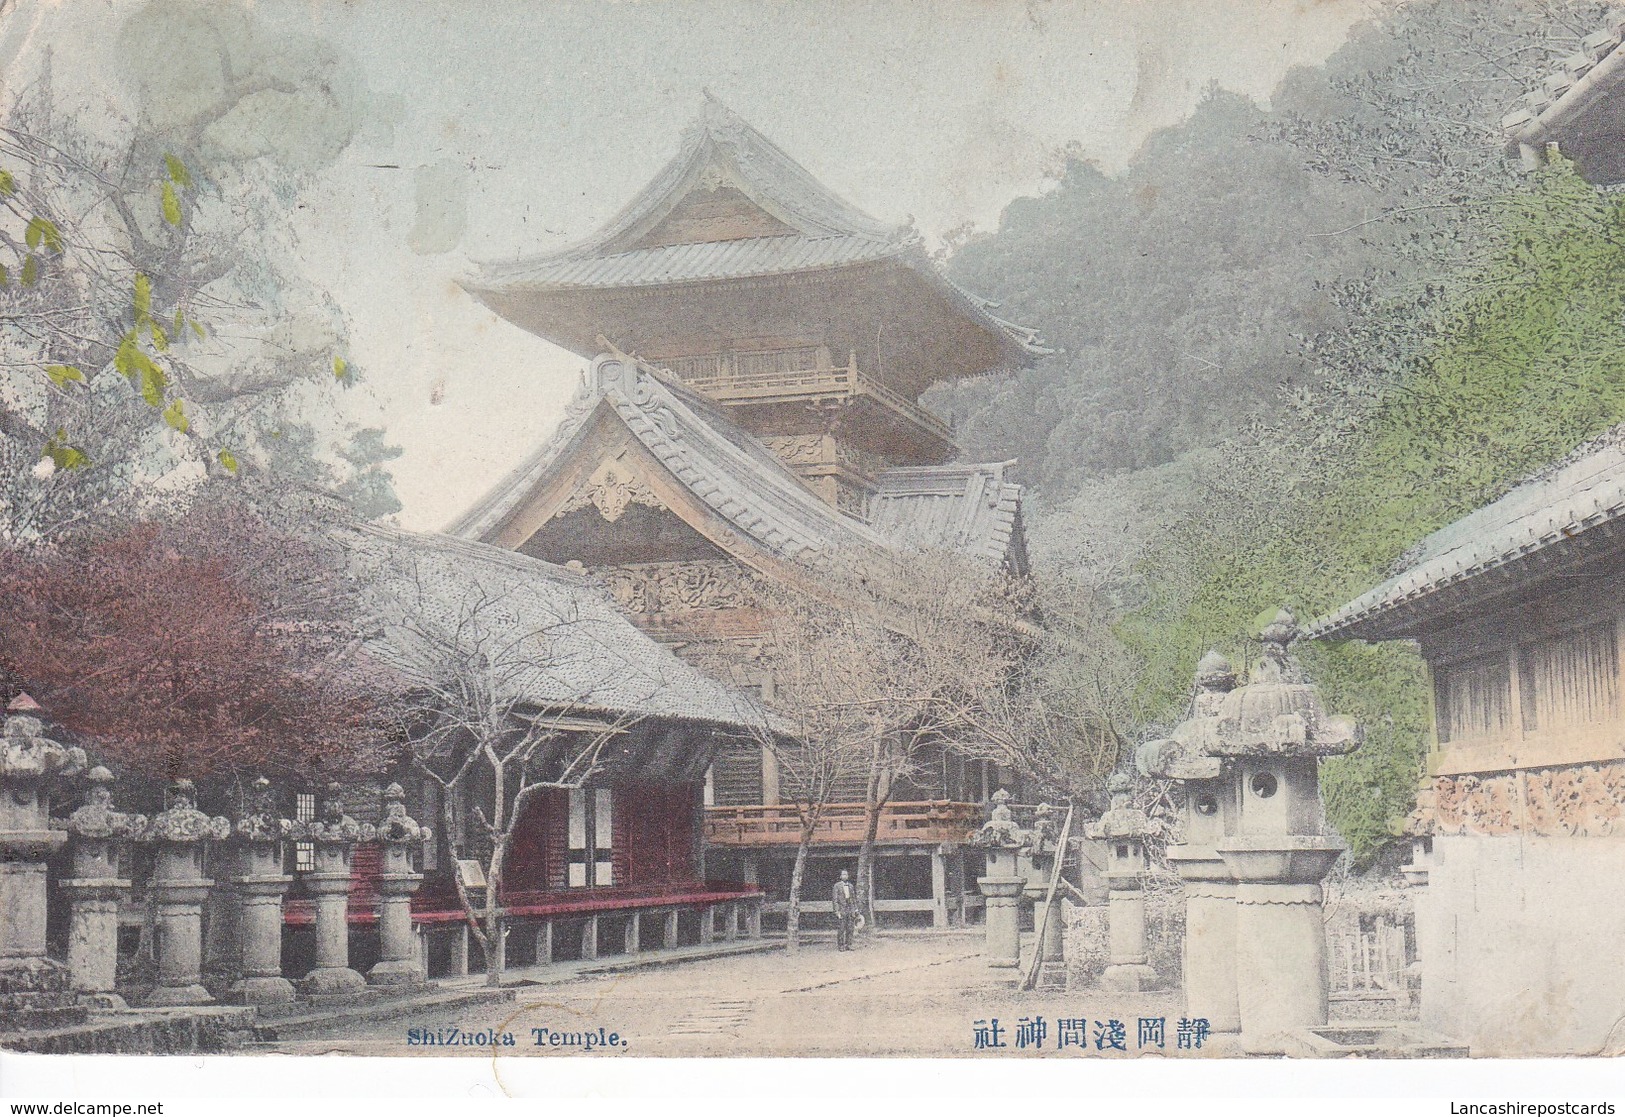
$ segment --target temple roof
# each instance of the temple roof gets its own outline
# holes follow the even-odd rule
[[[753,700],[690,666],[632,625],[591,578],[509,550],[439,534],[400,532],[365,524],[345,533],[356,568],[373,592],[383,624],[365,647],[370,654],[410,679],[426,679],[440,659],[412,629],[418,623],[435,632],[450,632],[476,615],[489,635],[485,647],[500,646],[521,658],[510,680],[536,708],[553,712],[681,719],[748,731],[768,726],[770,718]]]
[[[1606,28],[1582,39],[1580,51],[1570,56],[1525,97],[1525,106],[1507,115],[1501,124],[1511,146],[1530,148],[1537,161],[1546,144],[1556,142],[1564,156],[1574,160],[1585,178],[1600,185],[1625,182],[1625,50],[1620,47],[1625,34],[1625,15],[1615,15]]]
[[[1033,332],[993,317],[989,304],[953,286],[929,258],[912,226],[881,223],[838,197],[770,141],[708,94],[703,117],[687,130],[679,154],[609,222],[591,236],[561,251],[484,264],[467,289],[499,314],[585,357],[597,351],[597,333],[604,332],[623,347],[641,347],[638,337],[616,336],[616,322],[582,309],[565,296],[591,297],[594,292],[700,284],[877,267],[914,274],[925,288],[898,296],[915,300],[932,298],[944,312],[985,335],[986,343],[976,348],[994,357],[991,365],[966,369],[943,367],[942,377],[985,372],[999,363],[1024,364],[1030,355],[1044,353]]]
[[[878,489],[869,499],[869,526],[888,540],[925,549],[954,550],[1002,562],[1011,556],[1012,542],[1019,546],[1022,487],[1005,479],[1012,462],[895,469],[878,476]],[[1024,556],[1016,560],[1024,566]]]
[[[869,524],[842,514],[817,497],[772,451],[736,424],[714,404],[648,364],[620,356],[598,358],[584,388],[551,438],[447,530],[470,539],[491,539],[528,496],[585,447],[595,423],[607,419],[621,424],[686,488],[724,519],[736,534],[776,557],[816,565],[825,557],[873,547],[892,549],[951,549],[997,562],[1011,558],[1020,563],[1019,507],[1021,488],[1005,479],[1007,465],[960,465],[887,471],[880,475]]]
[[[1385,639],[1409,635],[1429,618],[1473,595],[1496,593],[1554,573],[1555,568],[1595,549],[1598,542],[1613,536],[1625,515],[1625,425],[1621,425],[1530,478],[1499,499],[1428,536],[1402,559],[1404,570],[1307,628],[1313,637]],[[1484,576],[1499,571],[1495,580]]]

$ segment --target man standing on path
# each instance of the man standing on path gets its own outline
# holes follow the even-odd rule
[[[848,871],[842,868],[839,878],[832,890],[833,909],[837,923],[837,950],[846,951],[853,949],[853,936],[857,910],[855,890],[850,880]]]

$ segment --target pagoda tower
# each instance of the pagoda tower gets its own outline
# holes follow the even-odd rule
[[[681,152],[610,222],[585,241],[557,253],[490,265],[468,289],[488,307],[525,329],[587,358],[611,347],[644,360],[715,403],[740,427],[758,438],[830,506],[858,519],[868,519],[870,502],[887,470],[940,465],[957,453],[948,422],[919,403],[931,383],[1025,365],[1039,351],[1031,332],[1002,321],[940,273],[910,226],[889,226],[853,208],[709,94],[702,118],[687,130]]]

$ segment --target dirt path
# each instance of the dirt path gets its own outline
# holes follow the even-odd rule
[[[478,1012],[387,1021],[328,1037],[280,1044],[274,1050],[384,1055],[546,1056],[591,1054],[645,1056],[1034,1055],[1098,1057],[1136,1053],[1138,1018],[1166,1018],[1166,1048],[1144,1052],[1174,1054],[1178,996],[1168,992],[1128,995],[1092,991],[1020,994],[1013,989],[1014,973],[986,968],[977,937],[949,935],[885,939],[848,954],[818,942],[794,956],[778,952],[647,969],[550,985],[520,986],[515,1002]],[[1127,1052],[1092,1043],[1096,1021],[1123,1020],[1127,1031]],[[480,1031],[512,1034],[514,1046],[425,1043],[428,1038],[479,1038]],[[1059,1052],[1059,1020],[1088,1020],[1083,1043]],[[976,1023],[998,1020],[1001,1048],[976,1049]],[[1017,1048],[1017,1022],[1044,1019],[1043,1040]],[[1081,1033],[1075,1024],[1067,1029],[1075,1041]]]

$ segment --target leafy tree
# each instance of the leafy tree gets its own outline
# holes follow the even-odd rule
[[[358,372],[343,356],[343,319],[334,303],[300,276],[294,239],[274,216],[291,206],[302,184],[351,141],[364,108],[364,91],[322,69],[339,65],[329,48],[267,36],[242,4],[201,5],[155,0],[129,14],[117,30],[118,57],[128,63],[129,117],[110,114],[92,124],[61,109],[48,51],[32,58],[32,82],[19,73],[0,109],[0,440],[0,497],[5,503],[4,529],[11,538],[51,537],[99,515],[137,513],[158,492],[267,465],[275,435],[298,421],[333,427],[333,400],[321,387],[352,387]],[[388,478],[376,453],[361,465],[356,492],[374,507],[388,507]],[[323,441],[305,472],[341,485],[350,466]],[[290,132],[272,125],[294,117],[302,126]],[[162,56],[162,67],[134,62]]]
[[[0,619],[0,658],[11,687],[24,689],[59,723],[115,763],[158,776],[226,779],[265,772],[309,778],[320,773],[364,774],[380,769],[393,731],[389,696],[378,691],[390,677],[357,653],[356,596],[342,560],[318,536],[289,529],[280,513],[257,510],[234,491],[203,493],[185,512],[155,520],[105,525],[55,542],[0,552],[0,580],[11,604]]]
[[[1211,645],[1245,662],[1258,617],[1284,603],[1311,617],[1372,586],[1421,537],[1502,493],[1516,480],[1620,420],[1618,197],[1594,192],[1561,166],[1529,180],[1505,157],[1499,120],[1546,71],[1603,23],[1606,6],[1585,0],[1427,0],[1381,7],[1325,65],[1289,74],[1267,110],[1213,91],[1187,122],[1152,138],[1117,180],[1074,161],[1050,194],[1011,204],[997,233],[968,241],[951,259],[957,278],[1005,303],[1002,313],[1035,326],[1064,352],[1011,379],[973,382],[939,392],[974,454],[1023,457],[1034,481],[1033,552],[1101,585],[1118,636],[1144,665],[1135,701],[1148,723],[1177,718],[1195,661]],[[1427,699],[1418,658],[1404,647],[1347,645],[1304,651],[1333,705],[1368,725],[1366,748],[1325,766],[1329,812],[1363,863],[1372,859],[1410,803],[1427,733]]]

